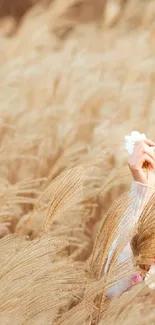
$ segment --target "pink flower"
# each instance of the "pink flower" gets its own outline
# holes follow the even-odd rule
[[[143,279],[141,275],[137,273],[134,277],[132,281],[132,283],[133,285],[137,283],[142,281]]]

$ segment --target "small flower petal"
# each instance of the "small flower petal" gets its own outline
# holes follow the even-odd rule
[[[131,143],[127,142],[125,146],[125,147],[129,154],[132,154],[133,153],[134,145],[135,144]]]
[[[135,138],[139,137],[140,133],[137,131],[132,131],[131,133],[131,137],[134,138]]]
[[[126,136],[125,137],[125,141],[131,141],[132,139],[132,137],[128,135]]]
[[[125,136],[125,139],[126,143],[125,147],[129,154],[132,154],[134,149],[134,146],[137,141],[144,140],[146,139],[146,137],[144,133],[142,134],[137,131],[133,131],[132,130],[131,135],[129,135]]]

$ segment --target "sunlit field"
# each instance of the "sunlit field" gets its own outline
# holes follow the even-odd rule
[[[115,238],[118,225],[129,202],[128,192],[132,181],[127,164],[127,155],[124,144],[124,136],[134,130],[145,132],[149,138],[155,140],[155,6],[154,0],[108,0],[70,0],[37,1],[33,0],[0,0],[0,236],[0,325],[132,325],[153,325],[155,318],[154,304],[155,300],[155,293],[142,283],[134,286],[117,299],[109,300],[106,295],[107,291],[116,281],[131,272],[130,261],[122,268],[117,268],[115,256],[105,277],[103,270],[111,244]],[[152,208],[153,200],[145,210],[139,223],[139,230],[134,255],[137,268],[141,265],[140,254],[137,259],[138,246],[146,241],[147,252],[155,250],[155,222]],[[122,241],[118,245],[117,250],[122,251],[125,240],[122,235]],[[145,238],[141,235],[147,223],[147,230]]]

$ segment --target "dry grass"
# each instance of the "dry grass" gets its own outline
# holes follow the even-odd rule
[[[125,1],[69,1],[39,1],[31,10],[25,11],[31,2],[27,1],[19,14],[19,1],[15,1],[14,8],[16,14],[12,13],[9,0],[1,9],[0,34],[0,185],[0,222],[10,222],[9,235],[0,240],[0,324],[45,325],[49,324],[64,325],[117,324],[130,325],[133,321],[138,324],[153,324],[154,318],[153,301],[155,293],[149,291],[141,284],[136,286],[116,300],[109,302],[106,297],[107,289],[124,276],[134,273],[130,259],[121,269],[116,266],[117,254],[121,251],[126,243],[123,237],[115,252],[105,278],[102,271],[112,242],[116,235],[118,224],[128,204],[126,193],[132,181],[126,166],[126,153],[124,149],[124,136],[133,129],[145,132],[154,140],[154,109],[155,63],[154,59],[155,49],[154,43],[155,31],[153,16],[155,9],[154,1],[131,0]],[[143,261],[149,264],[154,248],[154,222],[153,215],[154,198],[142,215],[132,243],[136,268],[141,267]],[[146,308],[147,312],[142,314],[141,310]]]

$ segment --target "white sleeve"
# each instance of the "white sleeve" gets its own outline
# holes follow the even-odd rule
[[[118,264],[125,262],[128,258],[132,257],[132,251],[130,245],[130,238],[131,232],[138,221],[139,217],[155,190],[154,187],[152,187],[142,184],[138,182],[133,182],[132,185],[129,196],[132,198],[131,203],[126,212],[122,220],[118,229],[118,234],[110,249],[107,260],[104,270],[104,274],[106,274],[108,270],[109,264],[112,256],[114,252],[117,248],[118,241],[120,237],[121,233],[121,225],[125,224],[125,234],[123,230],[123,236],[126,236],[128,244],[126,246],[119,256],[118,259]],[[114,286],[108,290],[108,297],[111,298],[114,296],[120,295],[123,292],[132,284],[131,277],[130,278],[121,280]]]

